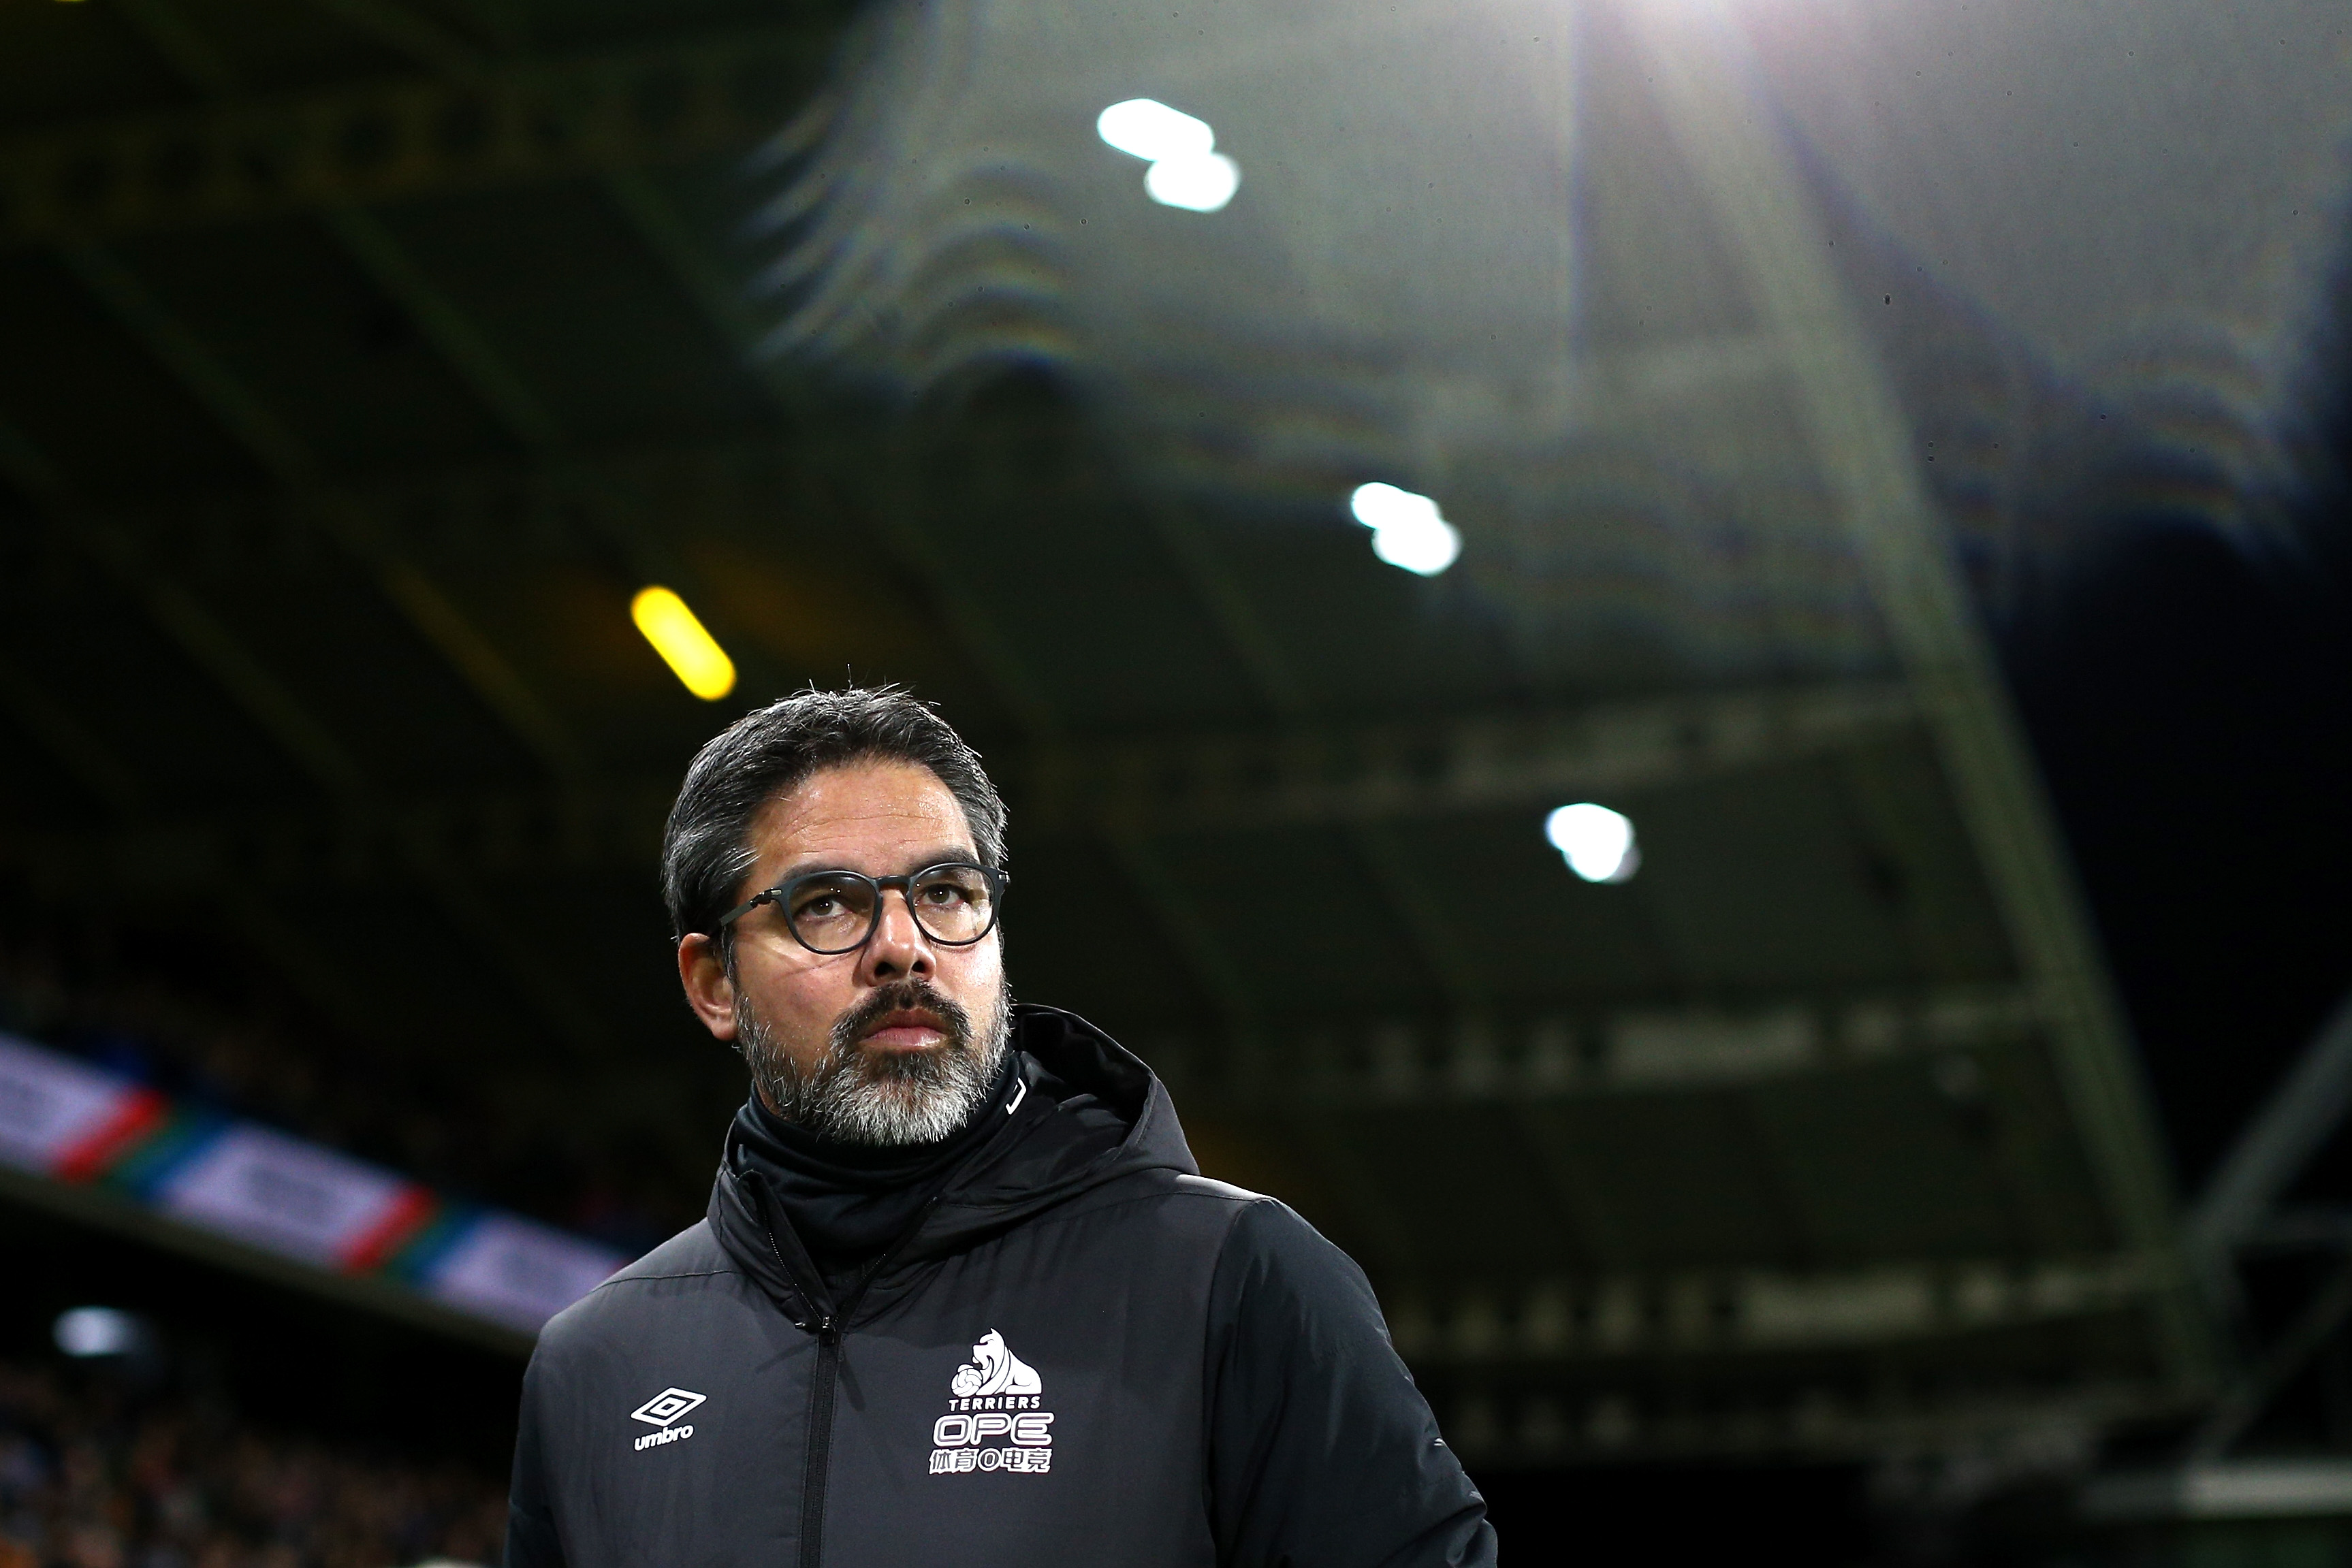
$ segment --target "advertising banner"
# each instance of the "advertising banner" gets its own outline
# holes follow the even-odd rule
[[[161,1121],[161,1100],[117,1075],[43,1049],[12,1036],[0,1033],[0,1162],[43,1175],[65,1175],[98,1165],[142,1131]]]
[[[628,1260],[617,1253],[521,1217],[449,1203],[433,1190],[373,1165],[264,1126],[195,1113],[121,1074],[0,1032],[0,1164],[67,1184],[100,1186],[171,1220],[338,1274],[379,1277],[488,1322],[530,1333]]]

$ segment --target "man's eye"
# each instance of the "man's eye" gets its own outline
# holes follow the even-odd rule
[[[810,899],[802,904],[800,912],[803,916],[827,918],[838,914],[841,908],[841,902],[836,896],[828,894]]]
[[[929,886],[922,890],[926,900],[936,904],[950,905],[964,901],[968,895],[962,888],[951,884],[940,883]]]

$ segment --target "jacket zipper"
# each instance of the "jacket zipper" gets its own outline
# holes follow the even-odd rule
[[[830,1442],[844,1327],[872,1281],[880,1276],[917,1233],[940,1197],[934,1194],[905,1230],[861,1278],[837,1311],[829,1310],[830,1291],[800,1290],[804,1301],[818,1311],[816,1323],[799,1325],[814,1333],[819,1345],[811,1396],[810,1425],[804,1466],[799,1568],[821,1568],[824,1518],[829,1476]],[[799,1285],[798,1278],[784,1259],[772,1228],[762,1228],[772,1253],[788,1278]],[[827,1305],[817,1305],[820,1295]]]
[[[800,1568],[820,1568],[825,1496],[828,1479],[830,1439],[840,1354],[840,1332],[833,1316],[825,1316],[817,1324],[818,1353],[811,1401],[810,1429],[804,1468]]]

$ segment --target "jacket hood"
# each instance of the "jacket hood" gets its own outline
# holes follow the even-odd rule
[[[915,1232],[895,1255],[901,1265],[954,1250],[1115,1179],[1153,1168],[1198,1175],[1171,1098],[1150,1067],[1073,1012],[1015,1003],[1013,1035],[1017,1073],[1027,1089],[1003,1112],[992,1105],[983,1114],[1003,1115],[1006,1125],[979,1146],[949,1178]],[[803,1292],[770,1246],[768,1225],[748,1180],[736,1169],[731,1145],[722,1161],[707,1215],[712,1230],[733,1261],[780,1296],[806,1305]]]

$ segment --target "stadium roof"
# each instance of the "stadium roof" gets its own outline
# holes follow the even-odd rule
[[[12,610],[0,632],[0,847],[28,904],[151,945],[182,940],[307,998],[329,1039],[390,1040],[415,1073],[517,1121],[556,1115],[702,1160],[738,1080],[677,1004],[651,868],[663,809],[691,748],[749,703],[810,683],[905,681],[980,743],[1013,805],[1013,974],[1022,995],[1087,1012],[1166,1074],[1209,1171],[1287,1196],[1364,1261],[1460,1446],[1493,1456],[1851,1452],[2053,1418],[2089,1425],[2179,1408],[2210,1376],[2209,1334],[2171,1241],[2173,1201],[2132,1052],[1952,546],[2030,528],[2056,482],[2000,438],[2086,418],[1958,309],[1926,305],[1891,339],[1853,304],[1885,256],[1830,259],[1845,228],[1706,51],[1645,73],[1639,38],[1599,29],[1580,121],[1593,240],[1578,256],[1583,321],[1555,391],[1563,439],[1449,469],[1462,563],[1428,579],[1382,564],[1340,506],[1351,477],[1328,456],[1207,465],[1025,355],[903,404],[754,350],[774,318],[745,287],[774,246],[743,222],[777,176],[751,154],[819,96],[843,16],[739,4],[431,5],[379,0],[86,0],[0,8],[0,564]],[[682,594],[740,666],[733,696],[709,705],[683,691],[629,624],[631,595],[653,582]],[[1593,800],[1631,817],[1643,858],[1630,881],[1580,882],[1544,837],[1549,811]]]

